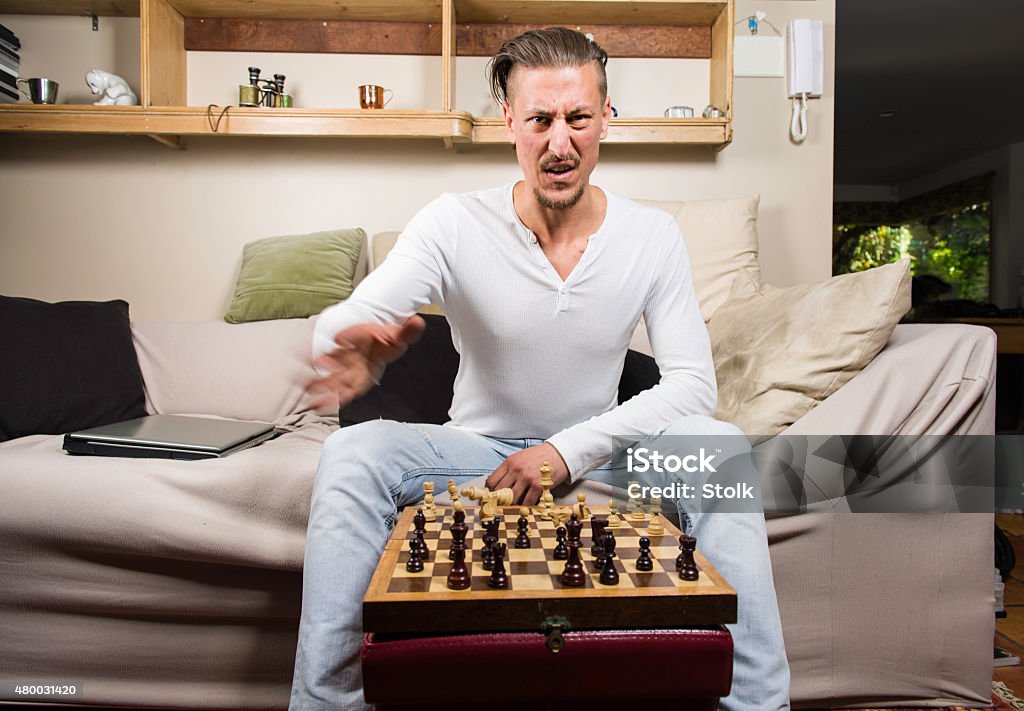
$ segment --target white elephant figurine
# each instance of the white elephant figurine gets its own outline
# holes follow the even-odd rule
[[[136,95],[127,84],[124,79],[117,75],[101,70],[95,69],[87,72],[85,76],[86,81],[92,93],[102,95],[93,105],[135,105],[139,103]]]

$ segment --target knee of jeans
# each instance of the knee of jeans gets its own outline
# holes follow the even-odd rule
[[[371,420],[342,428],[330,435],[324,443],[314,488],[314,492],[323,487],[330,487],[337,483],[337,477],[343,477],[347,483],[357,484],[355,480],[361,477],[376,480],[380,474],[373,465],[384,460],[388,452],[394,451],[397,445],[396,441],[410,432],[404,423],[386,420]]]

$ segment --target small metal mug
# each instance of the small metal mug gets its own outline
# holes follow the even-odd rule
[[[380,109],[385,107],[393,97],[392,90],[375,85],[362,85],[358,86],[360,107],[363,109]],[[385,94],[391,93],[392,96],[385,100]]]
[[[667,118],[693,118],[694,114],[693,108],[688,106],[672,106],[665,110],[664,115]]]
[[[239,85],[239,106],[252,107],[260,106],[260,91],[258,86],[252,85]]]
[[[29,78],[27,79],[18,79],[17,83],[24,83],[28,85],[29,91],[27,94],[22,89],[22,93],[34,104],[55,104],[59,87],[59,83],[53,80],[45,78]]]

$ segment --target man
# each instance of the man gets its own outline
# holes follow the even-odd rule
[[[448,426],[373,421],[341,430],[326,441],[312,500],[305,562],[303,608],[292,698],[292,709],[362,708],[359,660],[361,601],[399,508],[420,500],[425,480],[461,482],[484,475],[490,488],[512,487],[518,502],[534,504],[541,493],[539,468],[549,461],[556,485],[602,474],[621,464],[614,438],[640,439],[655,433],[740,436],[734,427],[714,421],[716,385],[707,333],[695,298],[684,244],[672,217],[613,195],[589,183],[610,118],[603,49],[576,31],[556,28],[525,33],[504,45],[490,64],[492,89],[501,106],[524,178],[512,185],[461,195],[443,195],[414,216],[386,261],[365,279],[349,300],[325,311],[318,322],[314,348],[325,383],[344,404],[366,392],[421,333],[424,324],[415,311],[430,302],[444,306],[461,359]],[[738,591],[739,623],[733,627],[736,651],[733,691],[724,707],[762,711],[788,707],[788,673],[761,514],[700,514],[694,510],[686,518],[706,553]],[[630,336],[643,315],[662,377],[659,385],[616,407],[616,389]]]

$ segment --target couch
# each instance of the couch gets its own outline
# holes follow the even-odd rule
[[[186,413],[274,422],[283,433],[274,440],[219,460],[187,462],[69,456],[62,451],[60,434],[32,434],[0,443],[0,679],[73,682],[85,689],[73,702],[97,705],[225,709],[287,707],[301,596],[303,546],[310,491],[322,442],[338,425],[338,416],[315,411],[308,389],[310,340],[315,317],[244,323],[133,323],[131,327],[150,413]],[[964,513],[948,502],[919,512],[859,512],[844,494],[844,464],[818,461],[797,507],[768,514],[770,549],[792,675],[794,708],[905,705],[988,705],[992,675],[993,607],[993,518],[991,512]],[[844,384],[786,428],[783,435],[992,435],[995,343],[992,331],[970,325],[896,325],[882,350]],[[380,262],[394,235],[370,241],[369,268]],[[728,247],[714,234],[703,253],[719,261]],[[780,477],[762,481],[771,500],[779,495]],[[698,272],[701,249],[686,240]],[[757,445],[762,453],[782,439],[776,436]],[[633,346],[645,348],[641,328]]]

